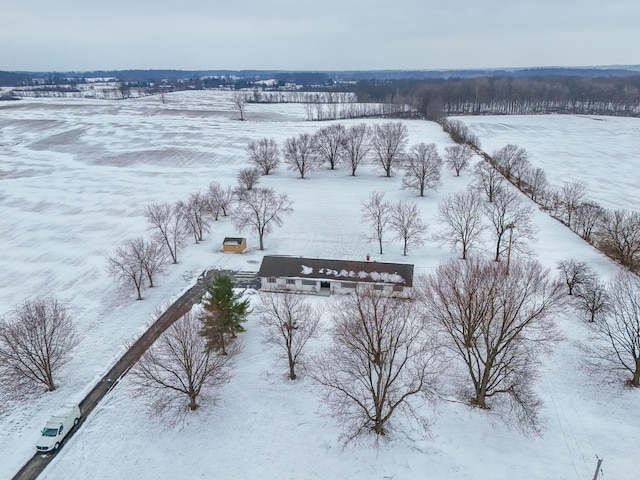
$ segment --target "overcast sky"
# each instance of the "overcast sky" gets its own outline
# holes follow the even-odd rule
[[[112,69],[270,69],[303,70],[439,69],[640,64],[640,0],[385,0],[183,0],[110,0],[99,2],[88,0],[0,0],[0,70],[57,71]]]

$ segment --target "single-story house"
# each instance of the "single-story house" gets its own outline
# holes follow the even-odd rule
[[[413,285],[413,276],[414,266],[410,264],[389,263],[385,262],[324,259],[272,255],[264,256],[258,275],[261,281],[261,288],[267,290],[297,291],[302,292],[323,294],[338,293],[349,293],[359,284],[370,284],[375,289],[383,290],[390,295],[397,296],[409,296]]]
[[[243,253],[246,248],[246,238],[234,237],[225,237],[223,243],[223,252],[228,253]]]

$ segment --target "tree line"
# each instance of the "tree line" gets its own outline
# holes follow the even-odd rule
[[[451,115],[498,114],[532,114],[551,113],[635,116],[640,115],[640,75],[595,77],[550,75],[517,77],[501,76],[486,76],[470,78],[461,78],[385,81],[362,81],[357,83],[354,89],[360,102],[380,102],[410,105],[427,118],[436,120]]]

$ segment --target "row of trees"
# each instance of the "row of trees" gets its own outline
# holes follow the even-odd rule
[[[379,165],[384,172],[385,176],[389,177],[397,170],[401,170],[405,175],[404,186],[416,190],[420,196],[424,196],[425,190],[437,188],[440,183],[440,171],[443,161],[435,144],[420,143],[408,149],[408,130],[403,122],[390,122],[370,127],[363,123],[346,128],[343,124],[332,124],[317,131],[313,134],[304,133],[287,139],[281,149],[273,138],[264,138],[248,143],[247,152],[251,164],[263,175],[268,175],[281,164],[281,156],[288,169],[297,172],[301,178],[306,178],[308,174],[325,164],[332,170],[347,164],[353,177],[362,164],[371,163]],[[445,148],[444,163],[458,175],[467,166],[474,153],[473,149],[467,145],[455,145]]]
[[[324,388],[327,407],[343,421],[349,438],[371,431],[381,436],[388,432],[394,412],[404,412],[426,426],[422,404],[443,394],[441,379],[445,363],[456,392],[462,392],[472,406],[514,414],[522,427],[537,430],[540,401],[533,391],[533,382],[543,354],[561,340],[555,322],[556,314],[570,296],[584,296],[594,278],[588,267],[572,259],[559,265],[563,278],[554,278],[535,261],[514,261],[509,271],[501,264],[487,259],[451,260],[440,265],[434,273],[417,279],[415,297],[410,301],[385,296],[382,292],[362,284],[351,294],[331,302],[326,310],[331,318],[330,345],[304,361],[308,342],[321,334],[319,309],[311,308],[304,296],[280,292],[263,292],[255,313],[263,329],[263,340],[287,360],[289,379],[297,379],[296,369],[302,363],[309,375]],[[201,315],[190,313],[173,325],[144,355],[133,371],[135,382],[141,392],[152,397],[158,411],[186,405],[193,411],[200,397],[216,396],[215,388],[229,380],[233,361],[242,346],[234,340],[249,312],[249,302],[233,290],[232,278],[221,273],[208,285]],[[55,389],[53,374],[70,358],[78,337],[65,307],[52,297],[46,297],[23,303],[11,317],[0,321],[0,384],[5,391],[22,394],[45,386],[49,391]],[[630,385],[640,388],[640,278],[624,271],[603,288],[602,315],[592,316],[596,343],[584,347],[593,365],[628,371]]]
[[[496,262],[513,253],[528,254],[527,242],[535,237],[535,230],[531,218],[533,213],[531,208],[523,204],[519,194],[505,185],[500,175],[489,165],[482,161],[475,165],[473,172],[474,181],[467,189],[452,194],[443,199],[438,206],[439,217],[445,227],[435,236],[442,244],[446,244],[460,253],[462,259],[466,259],[471,251],[476,248],[483,234],[488,231],[493,240],[493,258]]]
[[[343,422],[349,438],[370,431],[383,436],[388,430],[395,411],[406,413],[425,425],[423,404],[444,393],[442,381],[446,364],[447,377],[454,379],[449,387],[477,408],[496,410],[508,418],[514,415],[520,427],[538,432],[541,401],[535,393],[534,384],[541,361],[562,339],[556,324],[557,314],[566,304],[567,297],[562,281],[535,261],[515,261],[508,273],[502,264],[488,260],[446,261],[432,274],[419,278],[413,301],[391,298],[363,285],[329,305],[331,345],[305,359],[305,369],[316,382],[323,386],[327,408]],[[611,302],[611,320],[597,324],[597,340],[588,351],[598,369],[623,368],[630,373],[629,384],[637,387],[640,373],[640,309],[640,279],[624,272],[607,286]],[[269,342],[278,346],[281,354],[289,358],[290,374],[303,356],[303,347],[318,334],[317,316],[298,295],[269,292],[259,312]]]
[[[549,186],[544,171],[531,165],[525,150],[515,145],[507,145],[476,165],[473,173],[475,180],[469,191],[454,194],[440,204],[440,216],[448,227],[441,240],[461,250],[463,260],[484,227],[478,220],[478,203],[473,191],[484,193],[486,200],[482,208],[488,219],[496,243],[495,260],[499,260],[503,252],[527,252],[526,243],[535,233],[531,224],[531,209],[523,206],[517,194],[505,187],[505,179],[520,189],[584,239],[593,244],[633,272],[637,272],[640,248],[640,214],[621,210],[609,211],[586,199],[586,188],[580,183],[565,183],[559,190]],[[562,274],[574,306],[586,315],[598,344],[583,346],[595,363],[614,365],[631,373],[630,385],[640,387],[640,281],[635,274],[620,273],[607,285],[583,262],[572,259],[559,262],[558,268]],[[472,139],[466,140],[463,135],[456,139],[478,150]],[[509,273],[509,256],[505,270]],[[508,231],[509,236],[505,247],[505,236]]]
[[[510,144],[494,152],[487,159],[503,176],[531,198],[554,217],[559,220],[584,239],[632,271],[637,271],[640,266],[640,212],[619,209],[613,210],[604,208],[588,198],[585,185],[577,182],[567,182],[559,187],[549,185],[544,170],[538,167],[533,167],[529,161],[526,150],[516,145]]]
[[[444,227],[434,234],[434,239],[458,252],[462,259],[467,259],[470,253],[476,248],[487,230],[493,239],[493,259],[498,262],[512,253],[525,254],[530,253],[527,243],[534,238],[536,232],[531,219],[533,213],[531,208],[524,205],[518,193],[505,185],[499,173],[485,162],[479,162],[474,168],[474,182],[465,190],[448,195],[438,205],[439,218]],[[427,224],[421,220],[416,202],[401,200],[394,204],[386,199],[384,192],[371,192],[368,199],[362,205],[363,222],[370,230],[369,240],[377,243],[382,255],[385,236],[390,231],[396,235],[392,239],[403,241],[405,256],[409,248],[422,245],[426,239]]]
[[[484,77],[390,81],[386,82],[360,82],[354,87],[359,99],[368,102],[384,102],[410,105],[428,118],[435,120],[453,115],[484,114],[530,114],[553,113],[619,115],[636,116],[640,113],[640,76],[599,76],[593,77],[569,75],[558,75],[550,71],[548,76],[488,76]]]
[[[395,204],[385,199],[385,193],[380,191],[373,191],[367,201],[362,203],[362,214],[363,222],[370,228],[371,234],[367,239],[377,242],[379,246],[379,253],[383,254],[383,244],[386,234],[391,230],[394,234],[394,239],[403,242],[403,255],[407,256],[408,248],[424,244],[426,237],[427,224],[421,219],[419,210],[415,202],[400,200]]]
[[[537,414],[540,403],[533,390],[533,380],[543,352],[548,351],[560,338],[555,325],[555,315],[565,299],[563,284],[535,261],[515,262],[508,275],[501,264],[485,260],[453,260],[444,263],[432,274],[418,279],[415,297],[409,301],[390,297],[366,285],[360,285],[353,293],[332,301],[326,309],[330,318],[329,345],[304,360],[304,367],[313,380],[323,387],[326,408],[345,425],[347,439],[370,431],[382,436],[391,430],[393,415],[400,411],[426,427],[424,404],[446,393],[442,384],[446,364],[447,376],[456,379],[451,389],[463,392],[470,404],[482,408],[494,408],[507,415],[514,411],[521,425],[535,430],[538,426]],[[262,304],[257,310],[267,341],[278,346],[280,353],[289,359],[290,378],[296,378],[293,369],[304,357],[304,345],[319,334],[317,312],[310,309],[303,297],[288,293],[262,292]]]
[[[434,273],[417,279],[415,297],[410,301],[390,297],[364,284],[351,293],[331,302],[326,309],[330,318],[330,344],[310,357],[305,350],[309,341],[323,333],[320,324],[321,311],[310,306],[304,296],[280,292],[263,292],[255,313],[263,329],[263,341],[287,361],[289,379],[296,380],[299,365],[323,388],[327,408],[343,422],[347,439],[370,431],[381,436],[390,431],[395,413],[407,414],[426,427],[424,404],[445,393],[442,383],[445,364],[451,387],[475,407],[496,410],[507,416],[514,415],[521,427],[538,431],[540,400],[532,389],[541,360],[561,339],[554,320],[567,299],[565,284],[572,295],[582,295],[591,275],[588,268],[572,260],[560,263],[563,279],[555,278],[535,261],[515,261],[508,272],[502,264],[484,259],[445,261]],[[249,312],[249,302],[233,290],[232,278],[221,273],[208,287],[200,316],[190,312],[173,326],[147,351],[132,372],[139,391],[150,398],[159,413],[171,407],[184,411],[197,409],[199,398],[216,398],[218,388],[230,379],[233,362],[242,345],[234,340]],[[49,296],[26,302],[15,310],[13,317],[0,321],[0,383],[4,391],[22,394],[44,386],[49,390],[55,389],[53,375],[70,357],[79,337],[65,307]],[[640,279],[623,271],[604,288],[605,308],[610,318],[598,316],[593,328],[596,343],[584,347],[593,366],[627,370],[631,387],[640,387]]]
[[[414,110],[410,106],[391,103],[357,103],[357,96],[351,92],[303,92],[299,91],[283,92],[263,92],[255,89],[250,92],[246,91],[237,91],[232,94],[231,101],[234,109],[240,115],[240,120],[244,120],[247,105],[251,103],[303,103],[307,121],[320,121],[405,114]]]

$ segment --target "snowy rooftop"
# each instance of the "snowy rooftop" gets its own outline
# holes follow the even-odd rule
[[[280,277],[349,280],[363,282],[397,284],[412,287],[414,265],[410,264],[390,263],[383,262],[325,259],[319,259],[273,255],[264,257],[257,276],[264,277]]]

